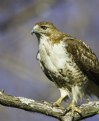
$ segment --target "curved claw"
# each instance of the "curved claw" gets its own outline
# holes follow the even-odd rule
[[[57,101],[53,103],[53,106],[60,107],[62,106],[60,106],[62,101],[63,101],[64,97],[60,97]]]
[[[60,103],[57,101],[53,103],[53,106],[58,107],[60,107]]]
[[[68,106],[70,107],[67,107],[67,110],[71,110],[72,111],[72,115],[73,117],[75,112],[76,112],[80,114],[81,114],[81,110],[73,104],[72,103]]]
[[[52,104],[52,108],[53,106],[58,107],[62,109],[65,109],[61,106],[62,98],[59,98],[57,101]]]
[[[64,115],[69,111],[71,110],[72,114],[72,117],[74,117],[74,113],[76,112],[80,114],[81,116],[81,110],[77,107],[75,105],[75,101],[72,101],[70,105],[66,108],[66,110],[63,115]]]

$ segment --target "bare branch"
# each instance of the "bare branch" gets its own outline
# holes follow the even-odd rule
[[[12,96],[7,94],[2,91],[0,91],[0,103],[1,105],[13,107],[29,111],[34,112],[42,113],[43,114],[58,118],[59,120],[64,121],[72,121],[72,119],[75,121],[80,120],[84,118],[92,116],[98,114],[99,110],[99,101],[90,102],[86,104],[81,105],[79,108],[81,109],[82,113],[80,115],[77,113],[76,112],[74,117],[73,119],[71,115],[71,111],[70,111],[64,115],[63,115],[65,110],[62,109],[57,107],[52,107],[52,104],[51,104],[47,102],[38,102],[32,99],[28,99],[23,97],[18,97]]]

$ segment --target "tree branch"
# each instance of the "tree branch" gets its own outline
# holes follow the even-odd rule
[[[57,107],[52,107],[52,104],[49,103],[44,101],[45,102],[38,102],[32,99],[28,99],[23,97],[17,97],[9,95],[5,93],[3,92],[5,91],[0,91],[0,103],[1,105],[13,107],[29,111],[34,112],[42,113],[43,114],[58,118],[59,120],[64,121],[72,121],[72,119],[75,121],[80,120],[84,118],[89,117],[95,115],[99,113],[99,101],[90,102],[86,104],[82,104],[82,105],[78,107],[81,109],[82,113],[80,115],[77,113],[76,112],[73,119],[71,115],[71,111],[70,111],[64,115],[63,115],[65,110],[62,109]]]

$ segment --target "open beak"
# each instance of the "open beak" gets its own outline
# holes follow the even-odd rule
[[[31,32],[31,36],[32,35],[35,33],[33,29]]]

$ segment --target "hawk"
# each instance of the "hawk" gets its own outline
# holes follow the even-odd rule
[[[48,78],[50,80],[55,83],[55,84],[58,88],[60,91],[61,96],[60,97],[53,105],[56,106],[60,106],[61,102],[67,97],[72,97],[72,101],[68,107],[67,109],[71,109],[73,115],[74,111],[81,112],[76,106],[78,99],[82,99],[85,95],[94,95],[99,96],[99,93],[94,89],[98,89],[99,83],[99,62],[95,54],[90,48],[89,46],[80,40],[69,35],[58,30],[52,23],[48,22],[40,22],[35,24],[31,33],[31,34],[35,33],[35,36],[36,34],[38,40],[39,48],[37,55],[37,58],[40,64],[40,66],[43,71]]]

